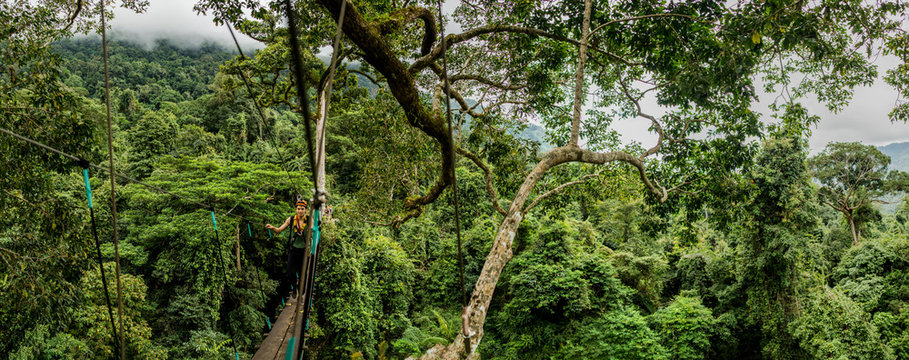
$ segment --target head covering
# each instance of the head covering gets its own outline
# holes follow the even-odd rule
[[[297,198],[294,206],[302,206],[307,207],[308,205],[308,204],[302,195],[297,195]]]

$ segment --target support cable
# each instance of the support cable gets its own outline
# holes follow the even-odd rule
[[[447,73],[447,48],[445,38],[445,28],[444,17],[442,11],[442,1],[439,0],[438,6],[440,29],[442,51],[443,69],[442,73],[445,92],[446,115],[448,126],[448,132],[451,151],[450,154],[452,164],[456,164],[456,160],[453,131],[452,126],[450,96],[450,85]],[[468,304],[464,273],[464,262],[463,258],[459,207],[458,194],[455,166],[453,165],[452,180],[452,188],[455,213],[455,222],[458,251],[458,259],[460,271],[460,277],[462,300],[462,307],[466,308]],[[464,329],[465,333],[468,329]]]
[[[263,304],[267,304],[268,297],[261,282],[261,279],[258,268],[255,272],[258,285],[263,298]],[[272,326],[270,321],[270,317],[266,311],[265,315],[266,319],[266,323],[269,330],[271,330]],[[250,240],[254,240],[251,230],[251,226],[250,223],[247,223],[247,227]]]
[[[215,234],[214,241],[212,244],[213,248],[213,252],[218,260],[217,262],[221,269],[222,279],[225,288],[224,290],[231,299],[234,300],[228,287],[228,278],[226,272],[226,267],[224,263],[223,249],[221,249],[214,209],[210,209],[211,219]],[[233,350],[234,350],[236,359],[239,360],[239,355],[236,343],[236,337],[233,328],[230,323],[230,319],[228,315],[226,324],[230,333],[231,341]]]
[[[101,13],[101,24],[103,60],[104,64],[105,90],[105,96],[107,123],[109,159],[111,191],[111,208],[116,271],[119,327],[121,330],[120,335],[120,356],[121,360],[125,360],[125,334],[123,322],[123,308],[121,276],[120,266],[119,245],[117,222],[116,195],[113,156],[111,115],[110,96],[109,67],[106,37],[106,17],[105,0],[100,1]]]
[[[212,205],[191,199],[148,183],[111,170],[110,168],[98,165],[76,156],[62,151],[19,134],[2,127],[0,127],[0,133],[4,133],[25,142],[43,149],[60,155],[68,159],[81,166],[83,164],[88,167],[107,172],[128,182],[135,183],[143,186],[157,192],[169,195],[195,205],[202,209],[208,210],[214,207]],[[241,215],[226,213],[225,215],[240,219],[247,221],[251,221],[250,219]]]
[[[309,156],[312,171],[314,191],[311,221],[313,233],[311,253],[305,255],[302,267],[305,275],[300,279],[300,284],[307,283],[306,287],[300,286],[300,294],[306,294],[312,290],[312,277],[314,273],[306,274],[306,270],[314,269],[316,258],[319,234],[318,230],[319,212],[325,196],[318,184],[316,162],[314,154],[310,112],[307,89],[308,85],[304,80],[303,74],[305,70],[303,66],[295,14],[290,0],[283,0],[288,23],[289,37],[289,44],[291,52],[292,62],[291,66],[299,103],[302,107],[306,134],[307,151]],[[302,326],[305,320],[308,328],[308,317],[311,306],[311,299],[298,297],[294,314],[298,314],[300,302],[307,302],[304,306],[304,320],[295,321],[293,336],[289,342],[288,353],[295,360],[301,358],[305,330]],[[344,9],[346,5],[346,0],[342,0],[342,7],[341,14],[338,19],[338,26],[336,32],[336,40],[338,40],[344,17]],[[337,52],[338,41],[336,41],[334,52]],[[302,339],[295,342],[296,337]],[[333,55],[334,60],[337,55]]]
[[[97,231],[95,214],[93,209],[92,194],[89,178],[87,164],[83,164],[83,176],[85,184],[86,195],[89,209],[90,209],[91,227],[92,234],[95,244],[96,253],[100,271],[105,300],[108,311],[112,334],[112,337],[115,353],[119,353],[119,336],[115,325],[111,302],[108,288],[106,272],[104,268],[103,259],[100,247],[100,243]]]
[[[260,105],[258,104],[257,97],[254,93],[249,81],[246,77],[242,70],[240,72],[240,76],[249,94],[252,99],[258,114],[260,123],[262,124],[263,128],[266,126],[266,117]],[[282,163],[282,167],[290,180],[291,185],[293,186],[297,194],[302,194],[302,193],[298,187],[294,185],[294,180],[287,168],[285,159],[283,153],[277,145],[277,141],[274,137],[274,133],[270,133],[269,139],[272,145],[276,150]],[[235,45],[242,59],[247,59],[239,44],[234,32],[230,24],[225,22],[234,42]]]
[[[289,42],[292,60],[292,71],[294,78],[294,83],[297,91],[298,101],[303,111],[303,121],[306,134],[307,152],[312,170],[313,181],[314,187],[317,186],[315,170],[315,161],[314,152],[312,144],[312,135],[310,109],[308,98],[308,85],[304,79],[303,73],[305,69],[302,62],[302,58],[298,36],[299,34],[296,24],[296,20],[290,0],[284,0],[285,9],[288,21],[289,35]],[[313,203],[313,209],[322,203],[319,196],[314,196]]]

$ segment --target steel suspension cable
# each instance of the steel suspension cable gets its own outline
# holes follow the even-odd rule
[[[90,212],[91,224],[91,230],[95,245],[96,254],[100,272],[104,294],[110,322],[115,353],[119,353],[119,336],[115,325],[111,302],[108,288],[106,272],[104,268],[103,259],[100,247],[100,242],[98,237],[95,214],[93,207],[91,186],[89,179],[87,162],[83,164],[83,176],[85,184],[86,196]]]
[[[69,159],[81,167],[83,163],[88,167],[96,169],[110,173],[119,178],[128,182],[135,183],[160,193],[169,195],[195,205],[202,209],[208,210],[214,207],[210,204],[204,203],[196,200],[190,199],[186,197],[140,180],[138,180],[118,172],[113,171],[109,168],[92,163],[79,157],[62,151],[19,134],[5,128],[0,127],[0,133],[4,133],[20,140],[48,151],[50,151]],[[241,215],[229,213],[225,213],[226,216],[242,219],[246,221],[253,221]]]
[[[290,0],[284,0],[284,5],[288,22],[289,40],[292,62],[291,66],[298,99],[303,111],[307,148],[312,171],[314,191],[310,226],[312,230],[311,253],[305,253],[301,270],[306,274],[300,280],[300,293],[309,295],[299,296],[296,304],[295,314],[297,313],[301,302],[305,302],[303,318],[294,324],[294,334],[288,349],[292,359],[300,359],[305,339],[303,325],[304,321],[308,330],[308,318],[312,300],[311,296],[313,285],[319,235],[319,212],[325,195],[319,187],[317,176],[316,160],[312,143],[313,139],[307,88],[303,75],[304,70],[298,37],[299,33],[296,22],[296,17]],[[342,0],[342,7],[335,36],[334,50],[330,73],[334,71],[333,67],[337,54],[341,29],[343,23],[346,0]],[[302,339],[294,343],[294,338]]]
[[[284,0],[285,9],[288,21],[289,37],[289,42],[291,53],[292,63],[291,68],[297,93],[298,101],[303,111],[303,121],[306,134],[307,152],[312,170],[313,186],[317,186],[315,170],[315,163],[314,152],[312,144],[311,113],[308,98],[308,85],[303,76],[304,69],[298,36],[299,34],[296,24],[296,20],[290,0]],[[320,196],[314,196],[312,207],[315,208],[321,204]],[[318,195],[320,189],[316,189],[316,195]]]
[[[455,149],[451,115],[450,92],[450,85],[447,73],[447,43],[445,39],[445,28],[444,17],[442,11],[442,1],[438,0],[438,7],[442,53],[443,69],[442,73],[445,92],[446,115],[448,127],[448,132],[450,147],[450,160],[452,164],[452,190],[455,212],[455,227],[457,240],[458,254],[458,259],[460,271],[460,275],[462,306],[466,309],[468,303],[464,273],[464,266],[462,246],[458,193],[457,181],[455,168],[456,154]]]
[[[112,144],[112,127],[110,99],[109,64],[106,37],[106,17],[105,0],[100,1],[101,13],[101,19],[102,47],[104,67],[105,87],[105,98],[107,122],[108,142],[110,175],[111,191],[111,208],[116,271],[119,327],[121,329],[120,334],[120,356],[121,360],[125,360],[125,334],[123,322],[123,307],[119,249],[116,202],[116,195],[113,156],[114,151]]]
[[[257,96],[253,91],[249,81],[246,77],[242,70],[240,70],[240,76],[257,110],[259,117],[259,121],[263,128],[266,126],[266,118],[262,109],[258,103]],[[277,145],[277,142],[274,137],[274,133],[270,133],[269,139],[272,145],[276,150],[282,163],[282,167],[290,180],[297,194],[301,194],[300,189],[295,186],[294,187],[293,178],[287,168],[286,161],[281,150]],[[225,22],[234,42],[235,45],[242,59],[247,59],[239,44],[231,25],[227,22]]]
[[[231,300],[236,301],[233,297],[228,287],[228,278],[226,272],[226,267],[224,264],[224,260],[223,249],[221,248],[216,219],[214,213],[214,209],[211,209],[211,219],[215,236],[212,243],[214,254],[218,261],[221,271],[222,279],[227,295]],[[236,336],[230,323],[229,315],[226,322],[231,339],[232,347],[235,353],[236,359],[239,360],[238,350],[236,344]]]

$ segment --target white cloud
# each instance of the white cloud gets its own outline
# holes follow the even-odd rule
[[[226,26],[215,26],[211,16],[197,15],[193,9],[194,1],[178,0],[151,0],[146,12],[137,14],[130,10],[118,8],[114,11],[114,17],[110,22],[112,29],[111,38],[135,41],[147,47],[151,47],[156,39],[166,38],[178,45],[191,47],[196,46],[204,42],[214,42],[222,45],[229,49],[234,49],[235,45]],[[237,33],[238,41],[243,49],[262,48],[261,44],[242,34]]]

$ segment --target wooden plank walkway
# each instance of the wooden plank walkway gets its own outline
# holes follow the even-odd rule
[[[293,337],[294,326],[294,310],[296,307],[296,298],[292,298],[285,306],[275,322],[271,330],[266,337],[253,357],[252,360],[281,360],[285,359],[286,351],[290,338]]]

